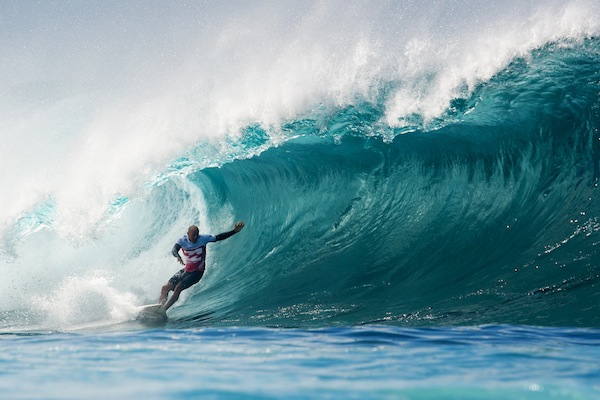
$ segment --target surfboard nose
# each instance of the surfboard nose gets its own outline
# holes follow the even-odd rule
[[[168,318],[165,310],[161,304],[152,304],[150,305],[146,305],[141,307],[139,312],[135,319],[137,321],[142,323],[146,325],[163,325],[167,322]]]

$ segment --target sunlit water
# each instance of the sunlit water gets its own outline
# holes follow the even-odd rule
[[[178,330],[163,329],[106,333],[61,333],[5,334],[0,339],[0,387],[3,398],[72,399],[93,398],[172,399],[206,398],[321,398],[466,399],[600,399],[600,334],[599,330],[543,328],[512,326],[486,326],[467,328],[399,328],[383,326],[356,328],[292,329],[246,328],[205,328]]]

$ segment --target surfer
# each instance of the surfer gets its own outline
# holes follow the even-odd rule
[[[215,242],[226,239],[242,230],[245,225],[243,221],[235,223],[233,230],[215,235],[200,235],[198,227],[194,225],[190,226],[186,235],[185,235],[178,240],[172,249],[172,253],[179,263],[186,266],[176,273],[162,288],[159,303],[163,305],[164,311],[168,310],[178,299],[181,292],[200,281],[205,271],[206,245],[211,242]],[[181,250],[186,260],[185,264],[179,252]],[[172,296],[167,301],[168,293],[173,290]]]

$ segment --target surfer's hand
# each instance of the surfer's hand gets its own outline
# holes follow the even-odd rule
[[[235,223],[234,228],[234,230],[236,233],[240,231],[244,228],[245,224],[243,221],[238,221],[240,222]]]
[[[178,255],[177,260],[181,265],[184,265],[184,263],[180,255],[179,257]]]

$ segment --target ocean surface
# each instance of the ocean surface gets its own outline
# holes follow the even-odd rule
[[[173,2],[141,1],[3,2],[0,15],[0,394],[1,399],[186,398],[600,399],[600,5],[595,1],[446,1],[433,3],[336,1]],[[169,251],[192,223],[207,235],[227,232],[241,219],[247,226],[236,236],[207,246],[207,270],[201,282],[183,293],[164,326],[146,326],[134,320],[140,306],[157,302],[161,286],[180,268]]]

